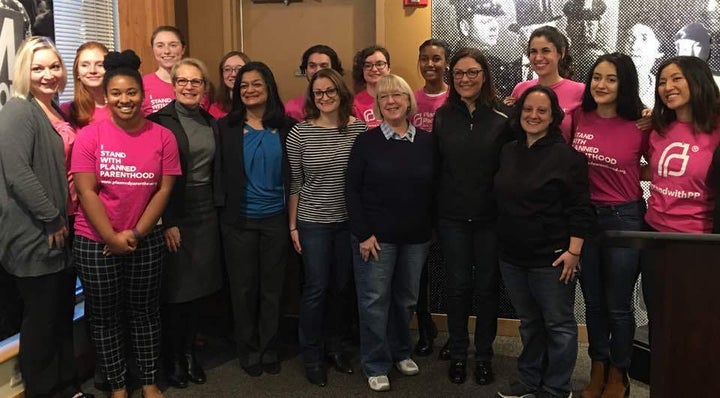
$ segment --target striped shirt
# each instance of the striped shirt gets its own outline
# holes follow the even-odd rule
[[[343,222],[348,220],[344,194],[346,171],[350,152],[356,137],[367,130],[365,123],[358,119],[348,125],[346,131],[340,133],[337,128],[330,128],[317,126],[305,121],[296,124],[291,130],[287,139],[287,152],[292,175],[290,189],[290,195],[299,194],[299,199],[297,219],[304,222],[325,223]]]

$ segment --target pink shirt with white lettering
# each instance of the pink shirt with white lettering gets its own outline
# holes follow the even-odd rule
[[[139,131],[131,133],[119,128],[109,119],[85,127],[78,133],[73,151],[71,172],[76,173],[95,173],[98,186],[98,194],[105,208],[106,213],[114,230],[120,231],[134,228],[154,193],[162,176],[167,175],[181,175],[177,144],[173,132],[148,120]],[[104,242],[86,216],[81,203],[75,223],[76,234],[98,242]]]
[[[111,115],[108,106],[97,106],[96,104],[93,114],[92,118],[89,124],[108,119],[112,116]],[[70,117],[70,108],[73,102],[74,101],[71,101],[60,104],[61,111],[62,110],[66,117]]]
[[[142,109],[145,116],[158,111],[167,105],[176,98],[176,96],[171,83],[165,82],[159,78],[157,74],[153,72],[142,77],[145,97],[142,105]],[[208,109],[210,105],[209,99],[206,93],[201,100],[200,105],[203,109]]]
[[[561,124],[561,130],[566,141],[570,142],[570,133],[572,129],[572,115],[575,110],[580,107],[585,86],[583,83],[573,81],[569,79],[561,79],[559,82],[549,87],[557,94],[560,107],[564,110],[565,116]],[[529,88],[538,84],[538,79],[532,79],[534,80],[524,81],[517,84],[512,91],[511,97],[517,99]]]
[[[355,95],[353,104],[354,114],[357,118],[365,122],[368,127],[368,130],[378,126],[382,123],[382,119],[374,114],[374,98],[369,94],[367,90],[363,90]]]
[[[286,115],[294,119],[299,122],[304,121],[306,116],[304,109],[305,95],[300,95],[288,101],[284,106]]]
[[[710,233],[713,222],[714,194],[708,183],[708,175],[714,151],[720,142],[720,127],[710,134],[694,133],[692,123],[676,121],[671,124],[663,136],[654,131],[650,134],[649,145],[649,163],[652,173],[650,189],[651,194],[648,200],[648,210],[644,219],[650,226],[661,232]]]
[[[647,153],[649,132],[644,132],[638,129],[635,121],[626,120],[620,117],[602,118],[595,111],[585,112],[579,109],[572,115],[575,119],[575,128],[572,145],[579,152],[584,154],[588,158],[590,191],[592,202],[603,205],[618,204],[642,199],[642,190],[640,184],[640,158]]]
[[[447,90],[439,94],[427,94],[422,87],[414,92],[415,97],[417,104],[417,112],[410,118],[413,125],[426,131],[432,131],[433,121],[436,110],[443,104],[445,103],[449,93]]]

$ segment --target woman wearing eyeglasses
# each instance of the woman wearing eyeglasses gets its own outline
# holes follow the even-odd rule
[[[193,355],[193,342],[197,331],[200,308],[200,299],[218,290],[221,285],[221,273],[218,217],[213,202],[213,176],[218,133],[215,119],[199,105],[206,92],[207,82],[207,71],[205,65],[197,59],[186,58],[175,64],[170,72],[177,99],[147,118],[171,130],[177,139],[182,175],[177,178],[168,203],[163,214],[163,238],[168,251],[164,262],[163,297],[166,304],[164,309],[167,367],[169,384],[178,388],[187,388],[188,381],[198,384],[206,382],[206,375]]]
[[[356,86],[364,88],[355,95],[353,105],[354,115],[368,125],[368,128],[373,128],[379,126],[382,121],[381,117],[375,113],[374,108],[377,82],[384,76],[390,74],[390,56],[388,50],[380,46],[374,45],[361,50],[355,54],[352,74]]]
[[[250,58],[244,53],[239,51],[229,51],[221,60],[219,66],[219,80],[221,83],[215,96],[215,100],[208,109],[208,112],[217,119],[226,116],[232,109],[233,98],[232,93],[233,88],[238,72],[245,63],[250,62]]]
[[[353,373],[343,340],[348,337],[350,321],[352,259],[349,226],[344,194],[346,168],[351,149],[356,137],[366,130],[366,124],[352,116],[352,95],[339,73],[332,69],[323,69],[313,74],[306,93],[305,112],[307,119],[292,128],[288,137],[287,150],[292,174],[289,202],[289,224],[290,234],[295,250],[303,256],[304,272],[302,297],[300,305],[299,330],[300,343],[307,379],[313,384],[324,386],[327,380],[323,364],[327,358],[340,373]]]
[[[446,267],[447,310],[449,334],[450,364],[448,376],[451,382],[460,384],[466,381],[466,365],[469,342],[467,328],[468,317],[471,313],[473,298],[477,296],[478,308],[474,337],[475,351],[475,379],[478,384],[490,384],[494,379],[491,362],[493,357],[492,345],[496,335],[499,274],[497,251],[497,239],[495,229],[497,213],[492,195],[493,177],[498,168],[501,147],[511,136],[506,128],[507,109],[498,101],[490,66],[481,51],[473,48],[463,48],[453,56],[450,65],[452,80],[448,101],[435,112],[433,128],[436,155],[437,229]]]

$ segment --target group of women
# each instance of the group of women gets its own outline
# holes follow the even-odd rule
[[[0,113],[0,223],[15,227],[0,229],[0,262],[16,280],[24,302],[20,362],[28,397],[92,397],[79,389],[72,350],[73,285],[76,272],[82,282],[97,362],[116,398],[128,397],[127,354],[132,351],[145,398],[163,397],[157,385],[159,357],[166,358],[168,383],[180,389],[207,379],[193,352],[202,298],[220,289],[224,262],[230,288],[239,364],[250,377],[281,372],[277,340],[289,243],[303,258],[303,288],[300,303],[299,342],[307,380],[318,386],[327,385],[326,361],[340,373],[353,374],[347,343],[357,306],[362,370],[372,391],[388,391],[392,367],[408,377],[421,372],[413,360],[409,322],[417,304],[420,338],[414,353],[429,356],[436,330],[427,310],[427,257],[434,228],[444,257],[449,335],[446,351],[449,381],[465,383],[469,345],[467,326],[474,296],[480,297],[474,339],[474,379],[482,385],[495,381],[492,366],[500,277],[519,317],[523,350],[518,359],[519,380],[499,389],[500,397],[571,396],[570,380],[577,354],[577,327],[574,317],[575,283],[580,280],[586,304],[591,375],[581,397],[623,397],[630,392],[627,378],[634,328],[632,294],[641,266],[638,249],[605,247],[596,239],[602,230],[642,230],[702,233],[712,232],[718,160],[720,94],[704,61],[689,57],[673,57],[658,68],[654,109],[645,118],[633,59],[619,53],[602,55],[582,84],[571,81],[572,65],[567,38],[553,27],[542,27],[531,33],[526,52],[538,79],[517,84],[510,98],[498,99],[491,66],[481,49],[461,48],[451,57],[447,43],[432,38],[419,47],[418,67],[426,84],[414,92],[403,78],[390,73],[390,53],[376,45],[355,54],[352,77],[362,89],[354,96],[343,79],[339,57],[329,46],[315,45],[303,53],[301,67],[309,82],[304,96],[283,107],[272,70],[240,52],[229,52],[219,64],[220,87],[212,105],[207,67],[198,59],[182,58],[186,43],[177,28],[162,26],[150,38],[159,70],[143,77],[138,72],[140,61],[131,49],[118,54],[93,41],[79,47],[73,67],[75,100],[59,107],[52,101],[68,81],[64,62],[52,41],[32,36],[19,47],[13,71],[13,96]],[[650,180],[652,194],[645,207],[640,180]],[[643,281],[652,281],[651,264],[643,263]]]

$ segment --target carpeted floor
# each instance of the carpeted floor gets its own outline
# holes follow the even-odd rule
[[[321,388],[310,384],[305,380],[303,365],[297,353],[297,345],[293,342],[285,343],[286,351],[281,373],[277,375],[263,375],[256,378],[248,376],[240,367],[235,359],[232,344],[225,339],[209,337],[206,348],[198,352],[198,358],[205,367],[209,381],[203,385],[191,385],[185,389],[166,388],[165,396],[169,398],[282,397],[364,397],[368,396],[399,397],[495,397],[498,388],[516,376],[516,360],[521,348],[519,338],[497,337],[495,344],[495,357],[493,363],[496,379],[495,383],[488,386],[477,385],[472,378],[472,363],[468,367],[469,374],[468,381],[462,385],[451,384],[446,378],[448,362],[437,360],[437,351],[447,338],[443,333],[436,340],[436,352],[428,358],[414,357],[421,370],[419,376],[407,377],[394,371],[390,374],[391,392],[377,393],[371,391],[361,373],[358,358],[354,359],[356,374],[346,375],[328,369],[328,386]],[[588,382],[589,362],[586,352],[587,344],[579,344],[578,359],[573,377],[573,387],[578,390]],[[649,389],[647,385],[632,380],[630,397],[649,397]],[[93,387],[92,380],[85,383],[85,391],[95,393],[97,398],[105,396]],[[131,397],[138,398],[142,395],[136,390]],[[580,394],[576,391],[572,396],[579,398]]]

